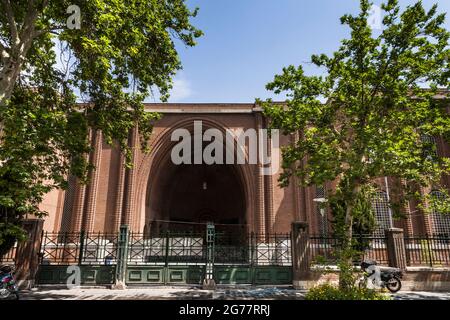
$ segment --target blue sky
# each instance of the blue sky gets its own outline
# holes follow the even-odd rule
[[[193,24],[205,32],[204,37],[200,38],[196,47],[192,48],[178,47],[184,69],[176,76],[172,96],[169,102],[254,102],[256,97],[263,98],[271,97],[271,93],[265,90],[265,84],[271,81],[274,75],[280,73],[283,67],[291,64],[298,65],[308,60],[313,53],[330,53],[337,49],[341,39],[348,36],[348,28],[340,24],[339,18],[346,13],[358,12],[359,0],[188,0],[188,4],[191,8],[200,7],[199,16],[193,20]],[[437,1],[442,12],[450,12],[450,0],[423,0],[425,6],[429,7]],[[399,0],[403,6],[414,3],[414,0]],[[306,65],[306,70],[311,73],[317,71]],[[382,0],[373,0],[374,4],[380,5]],[[450,30],[450,22],[446,25]]]

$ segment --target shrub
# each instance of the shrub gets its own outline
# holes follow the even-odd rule
[[[305,297],[306,300],[389,300],[392,298],[390,296],[376,291],[371,289],[353,287],[346,290],[342,290],[337,287],[327,283],[315,287],[309,290]]]

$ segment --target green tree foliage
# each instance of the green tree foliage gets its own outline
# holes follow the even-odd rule
[[[391,297],[389,295],[377,292],[375,290],[367,289],[353,288],[346,290],[340,290],[339,288],[328,283],[325,283],[310,289],[306,295],[304,300],[391,300]]]
[[[285,134],[300,133],[298,141],[283,149],[283,173],[280,180],[283,185],[287,185],[292,175],[298,177],[303,185],[321,185],[329,181],[337,182],[337,190],[328,190],[329,200],[339,224],[335,227],[344,239],[342,255],[344,263],[350,263],[352,255],[347,252],[351,248],[355,217],[360,221],[370,221],[371,210],[369,205],[375,178],[389,176],[405,182],[400,185],[406,199],[418,195],[412,186],[439,186],[441,175],[449,172],[449,158],[430,156],[429,146],[422,136],[441,136],[448,140],[450,129],[450,118],[445,108],[448,104],[446,91],[440,90],[449,86],[449,32],[444,28],[445,14],[439,14],[437,4],[427,12],[420,1],[402,11],[397,0],[389,0],[382,5],[383,15],[382,30],[374,32],[369,25],[371,3],[367,0],[360,0],[360,14],[342,16],[341,23],[350,27],[350,37],[342,41],[338,50],[330,56],[324,54],[312,56],[312,64],[320,68],[324,75],[306,75],[302,67],[288,66],[266,88],[277,94],[285,92],[288,98],[285,107],[270,101],[256,101],[262,105],[273,126],[284,130]],[[351,277],[342,276],[341,287],[351,286]]]
[[[0,249],[4,240],[3,234],[18,234],[17,229],[13,228],[24,214],[45,215],[38,207],[43,195],[54,188],[65,187],[68,175],[72,174],[85,182],[89,168],[86,155],[90,150],[87,129],[102,130],[104,139],[109,143],[119,145],[129,163],[132,156],[127,144],[129,130],[137,124],[144,148],[152,130],[152,124],[160,115],[144,111],[143,100],[157,90],[162,101],[166,101],[172,85],[172,78],[182,66],[175,45],[194,46],[202,33],[191,24],[191,19],[196,16],[198,10],[190,11],[183,0],[62,0],[58,1],[40,0],[0,0],[0,233]],[[72,4],[80,8],[80,28],[67,28],[73,18],[68,10]]]

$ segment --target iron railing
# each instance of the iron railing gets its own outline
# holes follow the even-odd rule
[[[291,238],[290,234],[259,234],[251,233],[242,235],[238,237],[222,236],[218,235],[216,239],[214,261],[214,265],[238,265],[261,266],[292,266],[291,251]]]
[[[118,233],[89,233],[83,232],[61,233],[52,233],[46,232],[43,234],[40,255],[40,263],[46,265],[68,265],[72,264],[85,265],[108,265],[116,263],[117,253]]]
[[[256,266],[292,266],[291,243],[291,234],[270,234],[268,235],[253,235],[253,243],[256,244],[255,252],[254,257],[252,264]]]
[[[177,233],[165,231],[151,236],[147,233],[130,233],[128,239],[127,263],[138,265],[202,265],[206,263],[207,257],[207,251],[206,234],[202,232]],[[216,235],[213,250],[213,264],[218,265],[277,266],[292,266],[291,249],[291,234],[275,234],[235,233],[218,231]],[[82,265],[95,265],[116,264],[118,247],[118,233],[87,233],[83,232],[69,233],[47,233],[43,233],[40,254],[40,264],[63,265],[75,264]],[[450,266],[450,237],[417,236],[404,238],[407,266],[429,266],[433,267]],[[337,265],[337,253],[341,246],[341,240],[334,236],[310,235],[308,242],[308,254],[312,264],[329,265]],[[360,253],[355,260],[355,265],[364,260],[375,260],[381,265],[388,265],[388,254],[387,241],[386,237],[359,235],[354,237],[354,249]],[[0,259],[0,263],[13,263],[17,251],[16,246]]]
[[[358,235],[353,238],[353,248],[357,254],[353,264],[358,264],[364,260],[376,260],[381,265],[388,265],[387,242],[386,238],[372,235]],[[342,246],[342,241],[339,237],[333,236],[311,235],[309,238],[309,256],[312,264],[323,265],[337,265],[337,255],[339,250]]]
[[[142,233],[130,233],[128,252],[128,264],[167,265],[176,265],[180,264],[187,265],[206,264],[206,247],[203,233],[179,233],[163,232],[162,234],[149,237]]]
[[[249,233],[240,232],[235,230],[231,230],[226,232],[218,230],[216,230],[214,246],[214,265],[227,264],[231,265],[236,264],[250,264],[251,259],[250,255],[252,243],[249,237]]]
[[[201,233],[179,233],[163,232],[161,235],[148,237],[142,233],[131,233],[128,250],[128,264],[134,264],[167,265],[206,264],[207,251],[205,234]],[[289,234],[258,235],[256,234],[242,234],[238,235],[222,232],[216,234],[213,252],[214,252],[213,259],[215,265],[272,265],[287,266],[292,264],[291,257],[291,242]]]
[[[292,265],[291,256],[291,242],[289,234],[258,235],[253,233],[251,234],[234,234],[222,232],[218,232],[215,237],[213,260],[214,265],[267,265],[288,266]],[[128,263],[133,264],[168,265],[191,265],[206,264],[207,250],[205,234],[201,233],[178,233],[164,232],[157,236],[148,237],[144,234],[140,233],[131,233],[130,238],[128,252]]]
[[[17,243],[13,244],[15,245],[5,254],[6,255],[0,256],[0,264],[11,264],[15,263],[15,260],[17,248]]]
[[[418,266],[441,267],[445,267],[450,266],[450,236],[430,236],[426,235],[424,236],[405,237],[405,242],[406,260],[408,266]]]

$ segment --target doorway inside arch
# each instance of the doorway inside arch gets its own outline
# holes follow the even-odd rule
[[[199,165],[191,164],[174,165],[168,157],[159,167],[156,177],[150,179],[147,198],[147,211],[146,232],[157,233],[165,231],[186,232],[193,232],[204,230],[207,223],[214,223],[217,230],[235,230],[246,231],[246,205],[244,188],[237,167],[233,165],[219,164],[209,165],[203,164]]]

